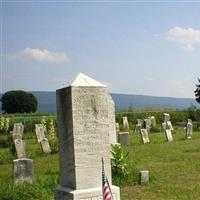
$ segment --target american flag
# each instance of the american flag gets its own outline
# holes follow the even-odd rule
[[[104,166],[104,162],[102,157],[102,188],[103,200],[113,200],[112,195],[111,189],[107,178],[105,175]]]

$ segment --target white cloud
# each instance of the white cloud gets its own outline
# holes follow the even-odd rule
[[[70,60],[69,59],[67,55],[63,52],[52,52],[45,49],[31,48],[25,48],[17,54],[17,57],[20,58],[26,58],[34,60],[41,62],[56,63],[66,62]]]
[[[184,45],[184,49],[187,50],[191,51],[195,49],[194,46],[200,44],[200,29],[187,28],[175,27],[173,28],[172,28],[165,34],[165,38],[173,41],[178,42]]]

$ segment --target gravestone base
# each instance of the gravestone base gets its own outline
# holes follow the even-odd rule
[[[86,189],[74,190],[73,189],[61,186],[59,186],[59,187],[55,189],[55,200],[103,200],[102,191],[102,187],[90,188]],[[113,200],[120,200],[120,191],[119,187],[111,185],[111,189],[113,197]]]

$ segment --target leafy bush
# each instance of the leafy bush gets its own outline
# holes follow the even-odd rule
[[[38,109],[37,108],[38,103],[36,97],[31,93],[26,92],[21,90],[16,90],[18,91],[9,91],[5,93],[2,97],[1,102],[2,100],[2,110],[7,113],[27,113],[34,112]]]
[[[112,144],[111,147],[111,152],[112,156],[111,161],[112,174],[114,177],[118,177],[120,182],[121,182],[121,179],[126,178],[129,173],[128,169],[129,165],[129,158],[128,153],[125,153],[122,148],[120,144],[116,143],[118,144]]]
[[[49,138],[48,136],[50,146],[51,148],[51,152],[53,153],[57,153],[59,149],[58,148],[58,141],[57,136],[55,130],[54,122],[52,119],[49,123],[48,128],[48,132]]]
[[[9,127],[10,119],[7,117],[2,117],[4,116],[0,117],[0,134],[2,132],[3,133],[7,133],[9,129]]]

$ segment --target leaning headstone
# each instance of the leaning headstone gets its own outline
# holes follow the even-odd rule
[[[173,138],[172,133],[170,129],[166,129],[165,132],[168,143],[169,142],[173,141]]]
[[[23,134],[24,130],[24,125],[21,123],[15,123],[13,127],[12,136],[13,140],[18,139],[22,139]]]
[[[167,121],[166,125],[166,129],[168,129],[172,131],[174,130],[172,125],[171,121]]]
[[[51,150],[48,139],[46,138],[44,138],[44,139],[40,141],[40,143],[44,153],[51,153]]]
[[[186,132],[186,137],[187,139],[191,139],[192,137],[193,127],[192,123],[187,123]]]
[[[167,113],[163,113],[164,117],[164,123],[167,123],[165,122],[170,121],[170,115]]]
[[[25,158],[26,157],[25,148],[25,141],[24,141],[20,139],[15,139],[17,140],[14,140],[15,149],[16,149],[17,158]]]
[[[105,171],[109,180],[113,196],[113,200],[120,200],[119,188],[111,184],[110,146],[110,128],[116,126],[110,126],[110,123],[115,121],[115,119],[108,119],[115,116],[110,114],[111,105],[109,101],[110,97],[106,86],[83,74],[79,74],[69,87],[64,88],[57,90],[57,108],[58,130],[59,141],[60,173],[60,186],[55,191],[55,200],[62,200],[66,199],[73,200],[89,200],[102,199],[102,169],[101,160],[103,156]]]
[[[167,128],[167,122],[170,121],[170,115],[167,113],[163,113],[164,117],[164,122],[162,123],[162,127],[165,131]]]
[[[149,171],[147,170],[142,170],[144,171],[140,171],[140,181],[141,185],[147,184],[149,181]]]
[[[141,129],[140,131],[143,143],[145,144],[150,142],[150,141],[147,129]]]
[[[123,126],[125,129],[129,129],[129,124],[128,119],[125,115],[122,119],[123,121]]]
[[[121,132],[119,133],[118,134],[118,142],[122,145],[127,145],[129,142],[128,138],[129,134],[129,132]]]
[[[32,159],[23,158],[19,159],[13,160],[13,179],[15,184],[23,183],[25,182],[32,183],[33,177],[33,161]]]
[[[40,124],[35,124],[35,131],[38,143],[40,143],[45,137],[45,129],[44,125]]]

